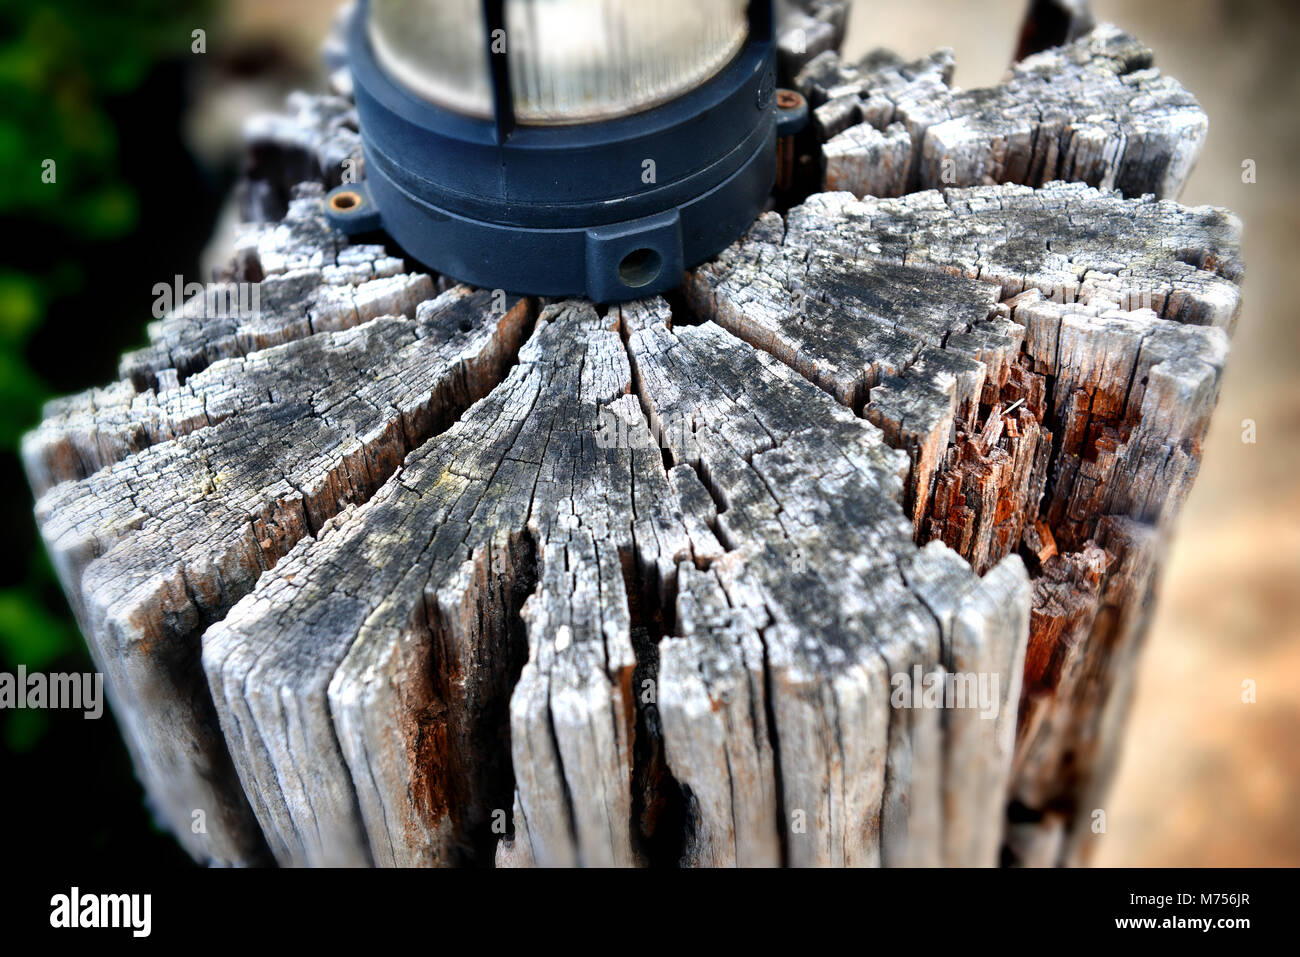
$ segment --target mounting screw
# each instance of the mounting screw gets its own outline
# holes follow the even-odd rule
[[[802,95],[793,90],[781,88],[776,93],[778,148],[778,169],[776,187],[779,191],[789,189],[793,183],[795,155],[795,138],[806,126],[808,119],[808,109],[806,100]]]

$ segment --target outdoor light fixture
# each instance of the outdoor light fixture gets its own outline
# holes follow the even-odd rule
[[[348,51],[365,155],[365,180],[334,189],[327,200],[330,222],[348,234],[383,229],[412,257],[457,280],[524,295],[584,295],[602,303],[636,298],[676,287],[685,270],[709,259],[741,235],[763,209],[776,177],[777,147],[772,0],[361,0],[349,29]]]

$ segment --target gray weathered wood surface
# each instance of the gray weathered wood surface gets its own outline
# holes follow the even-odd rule
[[[324,225],[321,196],[360,147],[347,95],[294,96],[285,115],[257,119],[242,206],[248,222],[223,281],[261,283],[259,315],[205,315],[195,303],[150,326],[148,346],[122,358],[120,382],[54,403],[23,447],[41,531],[99,666],[140,775],[161,817],[200,861],[359,865],[790,865],[1053,864],[1087,859],[1088,815],[1106,791],[1168,532],[1195,474],[1239,305],[1239,223],[1227,212],[1172,203],[1204,135],[1206,117],[1137,42],[1104,24],[1067,47],[1036,54],[995,91],[955,92],[945,53],[909,64],[881,53],[848,67],[832,52],[813,56],[799,77],[825,141],[828,191],[760,219],[742,241],[689,275],[682,294],[614,307],[512,298],[429,275],[379,245],[353,245]],[[990,707],[897,707],[898,676],[985,680]]]

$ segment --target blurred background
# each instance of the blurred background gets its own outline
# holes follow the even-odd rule
[[[1300,311],[1288,281],[1300,256],[1300,195],[1297,191],[1300,11],[1291,0],[1093,0],[1096,18],[1115,22],[1154,48],[1157,65],[1193,91],[1210,117],[1209,139],[1181,202],[1227,206],[1245,221],[1246,301],[1200,475],[1181,520],[1145,655],[1123,761],[1107,810],[1108,834],[1094,863],[1105,865],[1300,865],[1300,558]],[[112,382],[120,352],[143,343],[156,281],[200,277],[220,250],[208,250],[240,167],[240,123],[256,109],[276,109],[289,89],[323,87],[317,52],[337,9],[336,0],[0,0],[0,223],[8,238],[0,272],[0,513],[6,547],[0,553],[0,670],[89,671],[92,667],[37,537],[16,448],[47,398]],[[170,838],[154,829],[112,719],[85,722],[79,713],[0,710],[0,760],[8,850],[148,865],[189,863]],[[956,84],[967,88],[997,83],[1011,59],[1027,0],[855,0],[844,52],[851,60],[880,45],[914,57],[946,45],[956,51]],[[41,183],[41,162],[56,158],[57,181]],[[1256,704],[1241,702],[1245,679],[1257,683]],[[1256,183],[1242,183],[1242,162],[1255,160]],[[1241,441],[1247,419],[1255,423],[1256,443]],[[193,52],[201,29],[206,52]]]

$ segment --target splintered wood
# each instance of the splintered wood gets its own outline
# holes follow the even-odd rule
[[[789,82],[810,59],[824,52],[838,50],[842,43],[847,25],[850,6],[849,0],[777,0],[777,28],[775,32],[778,66],[784,82]]]
[[[1197,157],[1209,128],[1206,116],[1188,92],[1153,67],[1152,51],[1111,25],[1102,25],[1067,45],[1039,52],[1014,65],[1007,79],[997,87],[964,91],[950,87],[953,60],[947,50],[910,64],[887,52],[875,52],[856,65],[843,64],[835,51],[822,52],[805,66],[795,81],[813,109],[814,126],[824,140],[824,188],[851,191],[858,195],[897,196],[919,189],[1011,183],[1039,186],[1058,178],[1119,190],[1129,197],[1151,192],[1161,198],[1176,196]]]
[[[258,122],[244,209],[251,217],[223,282],[260,284],[260,310],[213,313],[194,301],[151,326],[148,346],[123,358],[120,383],[54,403],[22,447],[43,536],[100,669],[141,778],[162,819],[199,861],[301,865],[1052,865],[1087,860],[1090,814],[1107,790],[1168,531],[1195,476],[1240,300],[1239,223],[1228,213],[1155,198],[1176,193],[1205,132],[1204,116],[1135,41],[1105,26],[1023,62],[997,91],[955,92],[946,55],[906,65],[882,55],[849,70],[825,52],[803,67],[826,142],[827,181],[851,187],[763,217],[731,249],[689,274],[682,294],[610,307],[505,297],[424,274],[378,246],[351,245],[324,225],[322,193],[359,144],[345,97],[295,97],[291,115]],[[800,4],[811,39],[842,29],[843,4]],[[961,188],[933,191],[951,157]]]
[[[1062,819],[1068,840],[1058,853],[1071,860],[1089,832],[1075,828],[1083,795],[1097,795],[1113,763],[1115,712],[1116,662],[1127,659],[1145,621],[1162,540],[1190,487],[1217,394],[1239,301],[1239,222],[1219,209],[1190,209],[1150,197],[1130,201],[1077,184],[1054,183],[1039,189],[1005,186],[918,193],[898,199],[856,199],[846,192],[814,196],[782,220],[770,213],[739,243],[688,278],[687,295],[697,313],[784,362],[880,427],[888,443],[910,453],[905,502],[918,542],[943,541],[981,574],[1008,555],[1022,555],[1035,575],[1033,613],[1011,798],[1017,802],[1017,833],[1024,840],[1027,819]]]

